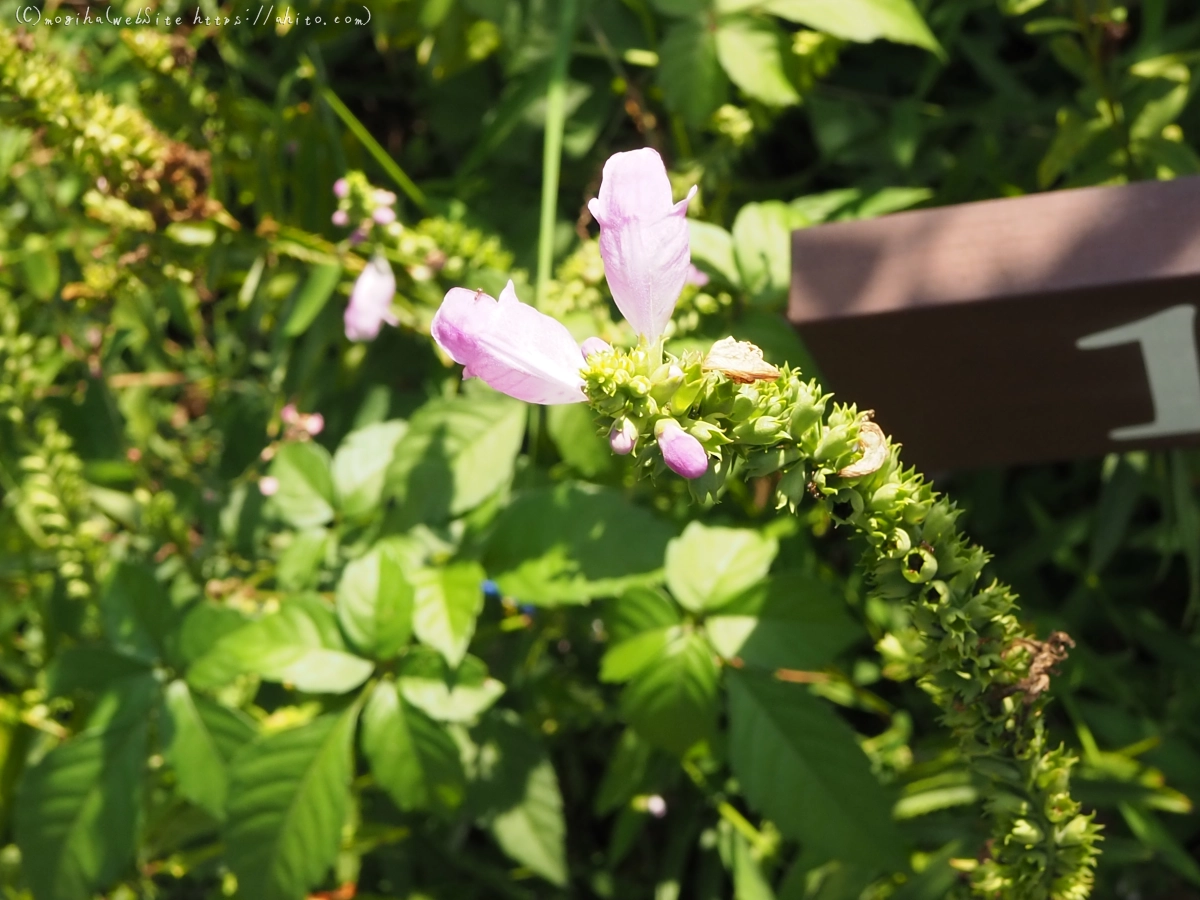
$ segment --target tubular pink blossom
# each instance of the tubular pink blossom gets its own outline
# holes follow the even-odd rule
[[[661,157],[653,149],[646,148],[612,155],[605,164],[598,198],[589,201],[588,207],[601,229],[599,243],[607,280],[617,306],[639,335],[651,341],[657,340],[665,330],[689,273],[690,251],[686,212],[688,203],[697,190],[694,186],[683,201],[672,204],[670,183]]]
[[[457,362],[465,366],[464,377],[478,377],[493,388],[518,399],[539,404],[560,404],[586,401],[581,373],[583,361],[580,347],[561,323],[518,300],[510,280],[497,301],[481,291],[453,288],[447,293],[432,322],[431,332],[438,344]]]
[[[708,465],[707,455],[703,447],[697,439],[688,433],[672,418],[662,418],[655,424],[655,435],[666,465],[677,474],[688,479],[698,478],[707,472]]]
[[[395,292],[395,278],[389,263],[382,254],[376,254],[358,278],[352,291],[349,303],[344,314],[344,325],[347,338],[353,341],[370,341],[376,338],[384,322],[394,326],[398,323],[390,309]]]

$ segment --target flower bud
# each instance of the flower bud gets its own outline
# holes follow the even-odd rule
[[[333,189],[334,194],[339,198],[345,198],[349,192],[349,187],[347,179],[343,177],[338,179],[334,182]]]
[[[382,225],[390,224],[396,220],[396,215],[395,210],[386,206],[376,207],[372,214],[374,221]]]
[[[782,424],[776,419],[770,416],[761,416],[736,426],[733,433],[736,438],[744,443],[754,445],[768,445],[776,443],[782,439],[785,433]]]
[[[334,225],[339,227],[343,227],[347,226],[349,221],[347,210],[337,209],[332,215],[331,220]]]
[[[258,487],[262,496],[269,497],[275,494],[279,489],[280,485],[278,479],[273,476],[264,476],[258,480]]]
[[[702,476],[708,469],[708,459],[704,448],[696,438],[689,434],[672,418],[662,418],[655,424],[655,435],[665,463],[670,469],[684,478],[693,479]]]
[[[612,450],[619,455],[627,455],[634,449],[638,435],[638,430],[634,423],[627,418],[622,418],[615,422],[609,434],[609,440]]]
[[[585,360],[594,354],[610,352],[613,348],[608,343],[598,336],[593,336],[584,340],[580,347],[582,354]]]

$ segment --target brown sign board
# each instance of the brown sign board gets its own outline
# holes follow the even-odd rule
[[[1200,302],[1200,176],[1171,181],[1071,190],[900,213],[873,220],[832,224],[795,231],[789,316],[838,398],[875,411],[879,425],[905,446],[905,460],[927,471],[1068,459],[1139,448],[1200,445],[1200,357],[1197,338]]]

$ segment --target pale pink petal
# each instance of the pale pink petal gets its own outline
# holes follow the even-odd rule
[[[579,346],[561,323],[518,300],[511,280],[497,300],[482,292],[459,288],[450,289],[432,321],[431,331],[435,340],[455,361],[466,366],[471,376],[477,377],[498,391],[528,402],[543,404],[583,402],[582,356]]]
[[[690,263],[689,235],[686,220],[687,204],[697,191],[694,186],[684,200],[672,205],[670,183],[661,157],[651,148],[613,154],[605,164],[599,197],[589,202],[589,209],[600,226],[600,250],[605,266],[605,275],[617,306],[639,335],[654,341],[664,332],[688,275]]]
[[[350,300],[344,314],[344,325],[347,338],[353,341],[370,341],[377,337],[383,323],[395,324],[396,320],[389,310],[395,291],[395,279],[391,267],[384,256],[377,254],[367,265],[357,280],[351,294]]]
[[[307,416],[305,424],[305,429],[311,436],[315,436],[319,434],[323,431],[325,423],[324,416],[320,413],[314,413]]]
[[[602,339],[596,336],[592,336],[585,339],[580,346],[582,354],[585,359],[597,353],[602,353],[612,351],[612,346]]]
[[[691,285],[699,287],[704,287],[709,283],[710,279],[708,275],[693,264],[689,263],[688,272],[685,283]]]
[[[260,492],[263,496],[269,497],[277,493],[280,485],[278,479],[273,476],[264,476],[258,480],[258,485]]]
[[[697,439],[687,432],[672,418],[664,418],[656,422],[655,435],[666,465],[677,474],[688,479],[698,478],[707,472],[708,465],[707,455],[703,447]]]

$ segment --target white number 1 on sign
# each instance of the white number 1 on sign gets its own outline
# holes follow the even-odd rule
[[[1185,304],[1175,306],[1133,322],[1082,337],[1075,344],[1081,350],[1099,349],[1136,342],[1140,344],[1155,414],[1154,420],[1146,424],[1114,428],[1109,435],[1112,440],[1128,440],[1152,438],[1200,432],[1200,362],[1194,328],[1197,307]]]

